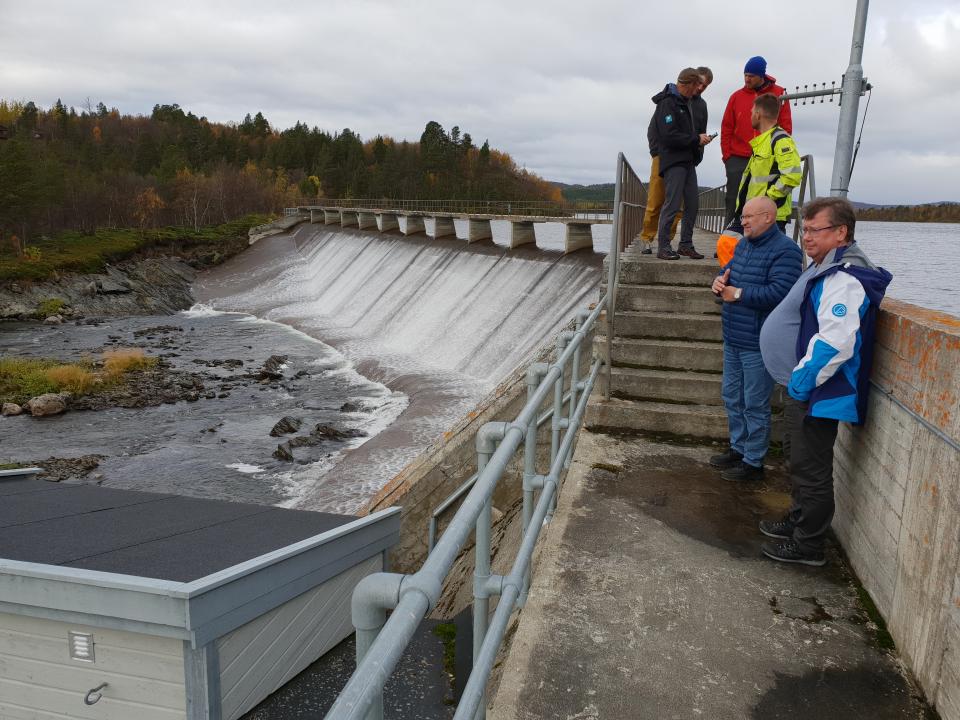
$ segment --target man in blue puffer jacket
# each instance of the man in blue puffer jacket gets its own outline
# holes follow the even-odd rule
[[[855,210],[844,198],[831,197],[815,199],[803,207],[804,250],[813,261],[771,316],[760,337],[764,363],[775,380],[787,387],[785,413],[790,442],[790,467],[793,503],[783,519],[761,521],[760,532],[781,541],[763,544],[763,553],[774,560],[818,566],[825,564],[824,540],[831,523],[835,507],[833,484],[833,449],[840,421],[861,425],[865,421],[876,319],[881,300],[892,277],[887,270],[873,265],[854,240]]]
[[[787,294],[801,273],[802,258],[800,249],[776,225],[777,206],[769,197],[756,197],[744,204],[742,219],[744,236],[737,245],[733,257],[712,285],[713,292],[723,299],[722,318],[724,351],[722,394],[728,420],[730,446],[727,452],[711,457],[710,464],[723,470],[720,477],[733,481],[760,480],[763,476],[763,461],[768,449],[771,425],[770,397],[775,382],[764,366],[759,343],[761,327],[769,314]]]

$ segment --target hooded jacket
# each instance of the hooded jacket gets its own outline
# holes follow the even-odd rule
[[[800,310],[801,320],[796,347],[798,362],[790,377],[788,392],[796,400],[809,402],[808,415],[859,424],[865,420],[877,314],[886,289],[893,277],[886,269],[874,266],[855,243],[835,249],[832,258],[828,255],[817,272],[808,280]]]
[[[724,343],[734,347],[749,350],[760,350],[759,338],[762,325],[770,313],[787,294],[801,273],[802,255],[798,246],[780,231],[775,224],[758,237],[743,237],[737,245],[732,259],[721,271],[730,268],[728,284],[743,290],[739,301],[724,303],[722,307],[722,330]]]
[[[758,95],[770,93],[778,97],[784,94],[784,88],[776,84],[776,79],[766,74],[764,85],[757,89],[742,87],[730,95],[721,124],[721,150],[723,163],[733,156],[749,158],[752,153],[750,142],[757,134],[751,124],[751,115],[754,101]],[[776,123],[788,133],[792,135],[792,118],[789,102],[782,102]]]
[[[654,117],[657,141],[659,148],[659,173],[662,177],[669,167],[683,165],[692,167],[698,162],[699,136],[695,131],[693,119],[687,99],[681,95],[675,84],[671,83],[651,99],[657,105]]]

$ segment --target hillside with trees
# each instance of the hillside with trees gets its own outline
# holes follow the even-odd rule
[[[960,203],[952,202],[943,202],[918,205],[879,206],[865,208],[858,208],[857,213],[858,219],[870,221],[919,222],[954,223],[960,222]]]
[[[490,148],[487,141],[477,147],[469,134],[454,126],[448,133],[438,122],[428,122],[418,142],[398,141],[384,135],[365,140],[349,129],[331,133],[299,122],[287,130],[276,130],[260,112],[237,123],[215,123],[174,105],[156,105],[150,116],[124,115],[101,104],[79,111],[58,101],[46,111],[32,102],[0,101],[0,247],[22,247],[25,241],[67,230],[90,233],[99,228],[137,228],[143,230],[172,225],[191,228],[226,223],[251,213],[279,214],[285,206],[318,202],[321,198],[490,199],[560,200],[560,192],[552,185],[518,166],[507,153]]]

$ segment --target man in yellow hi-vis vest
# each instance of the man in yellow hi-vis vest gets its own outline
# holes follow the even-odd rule
[[[782,232],[790,218],[791,210],[791,197],[793,188],[799,186],[802,176],[802,162],[793,138],[776,123],[780,107],[780,99],[770,94],[757,96],[754,103],[751,119],[752,126],[759,134],[751,140],[752,154],[741,180],[736,207],[736,220],[737,224],[746,201],[755,197],[768,196],[777,206],[776,221]]]

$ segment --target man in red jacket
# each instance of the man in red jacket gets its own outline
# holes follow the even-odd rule
[[[754,100],[760,95],[769,93],[778,97],[784,94],[784,88],[776,84],[776,79],[766,74],[767,63],[762,56],[754,56],[747,61],[744,68],[744,86],[733,93],[729,98],[722,121],[720,134],[722,159],[725,165],[727,179],[726,198],[726,224],[734,217],[737,195],[741,179],[752,153],[750,142],[758,133],[750,123]],[[792,120],[789,102],[781,102],[777,124],[792,135]]]

